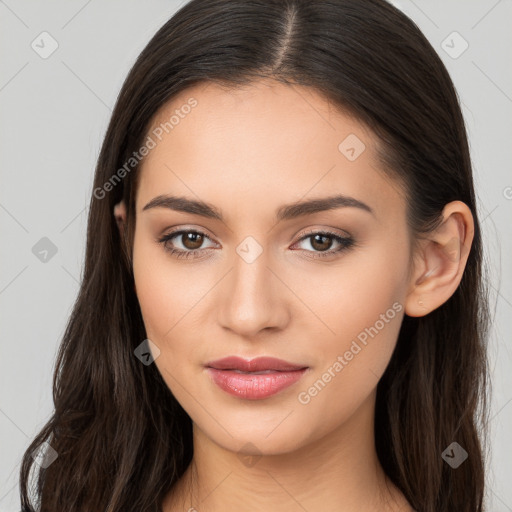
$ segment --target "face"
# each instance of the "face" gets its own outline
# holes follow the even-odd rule
[[[372,395],[392,355],[403,316],[411,259],[405,200],[397,184],[386,177],[377,158],[377,140],[363,125],[338,111],[313,89],[260,81],[244,88],[229,91],[211,83],[195,86],[178,95],[155,116],[149,133],[151,149],[143,161],[137,194],[133,260],[135,285],[148,337],[160,350],[155,362],[165,382],[201,432],[221,446],[235,451],[251,442],[262,453],[282,453],[297,449],[343,427]],[[278,358],[305,370],[274,372],[258,375],[207,369],[210,362],[232,355],[248,360],[263,356]],[[207,210],[187,201],[207,202]],[[163,196],[181,197],[182,202],[166,200]],[[334,198],[329,208],[321,201]]]

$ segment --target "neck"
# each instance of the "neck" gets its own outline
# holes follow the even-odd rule
[[[375,396],[374,392],[350,418],[336,430],[321,438],[288,453],[251,456],[230,451],[217,444],[194,424],[193,428],[194,446],[194,456],[184,475],[171,491],[164,502],[163,511],[217,512],[229,510],[243,510],[248,512],[278,509],[282,512],[295,512],[301,510],[320,510],[346,512],[355,510],[376,511],[408,511],[412,510],[402,495],[385,475],[376,454],[374,438],[374,416]]]

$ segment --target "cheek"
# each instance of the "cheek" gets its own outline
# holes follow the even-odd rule
[[[202,272],[187,269],[187,264],[177,264],[158,244],[154,244],[149,240],[143,239],[141,234],[140,240],[135,237],[133,256],[133,270],[138,299],[146,331],[146,335],[160,350],[159,356],[155,359],[155,363],[168,387],[180,402],[188,403],[191,397],[184,391],[183,384],[187,382],[187,389],[194,390],[192,371],[198,376],[203,368],[197,363],[203,355],[198,348],[202,335],[200,317],[205,298],[214,286],[216,277],[206,270]]]
[[[176,300],[178,284],[174,281],[170,281],[169,268],[162,262],[160,257],[154,255],[155,251],[146,244],[138,243],[135,238],[133,256],[133,266],[134,278],[137,294],[148,337],[161,337],[162,333],[172,328],[173,322],[173,313],[181,301]]]
[[[316,273],[303,280],[299,294],[329,329],[323,328],[323,336],[317,336],[314,353],[315,368],[307,384],[314,387],[309,394],[306,390],[306,400],[322,393],[323,398],[313,398],[328,407],[328,396],[344,396],[343,403],[350,408],[346,401],[352,401],[354,407],[373,390],[388,364],[396,344],[404,312],[404,301],[407,285],[408,254],[405,243],[397,250],[390,250],[384,243],[369,250],[362,250],[345,259],[334,271]],[[309,314],[300,329],[306,332],[310,331],[314,320]],[[329,390],[323,393],[324,387]]]
[[[134,240],[133,267],[136,289],[147,337],[159,348],[160,352],[154,363],[157,367],[164,381],[175,396],[180,400],[186,400],[186,396],[181,397],[179,383],[183,381],[180,375],[180,365],[183,361],[190,360],[193,344],[176,342],[181,338],[178,333],[186,321],[187,312],[193,307],[194,297],[190,295],[190,284],[187,288],[186,279],[183,272],[176,272],[166,257],[166,253],[157,246],[156,250],[148,244],[138,244]],[[159,249],[163,254],[158,254]]]
[[[333,338],[345,341],[356,335],[361,330],[372,325],[396,302],[402,303],[407,289],[407,274],[409,263],[409,253],[405,237],[390,245],[383,236],[381,240],[376,240],[366,246],[359,247],[341,257],[339,261],[332,265],[312,265],[307,269],[287,276],[298,295],[330,330]],[[328,330],[324,328],[324,334],[328,334]]]
[[[208,291],[211,286],[204,278],[204,273],[200,278],[195,272],[189,271],[184,267],[176,264],[159,244],[136,236],[134,241],[133,262],[133,269],[137,295],[146,329],[149,338],[154,337],[156,341],[165,342],[167,337],[171,339],[173,333],[182,323],[200,300]]]

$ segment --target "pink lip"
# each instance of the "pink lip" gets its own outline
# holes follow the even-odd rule
[[[266,398],[273,395],[297,382],[309,368],[301,365],[297,365],[278,359],[270,357],[261,357],[250,360],[246,360],[235,356],[230,357],[210,362],[206,366],[208,372],[213,381],[222,389],[233,396],[254,400]],[[242,372],[263,372],[267,373],[239,373]]]

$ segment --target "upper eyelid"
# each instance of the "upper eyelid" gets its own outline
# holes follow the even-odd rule
[[[172,239],[177,236],[182,235],[186,233],[196,233],[201,235],[207,238],[213,243],[217,243],[213,238],[206,233],[198,229],[192,228],[188,229],[179,228],[174,231],[169,232],[168,234],[164,234],[159,240],[165,239],[168,241]],[[203,250],[201,249],[188,250],[189,253],[195,250]]]
[[[192,232],[198,234],[203,235],[212,241],[214,241],[214,238],[208,234],[204,228],[193,228],[183,227],[179,227],[168,232],[164,232],[159,238],[168,238],[173,237],[179,234],[188,233]]]
[[[303,232],[298,236],[300,236],[299,241],[311,235],[318,234],[326,234],[333,237],[346,238],[351,238],[351,236],[348,232],[341,230],[336,231],[334,228],[313,228],[313,229]]]

